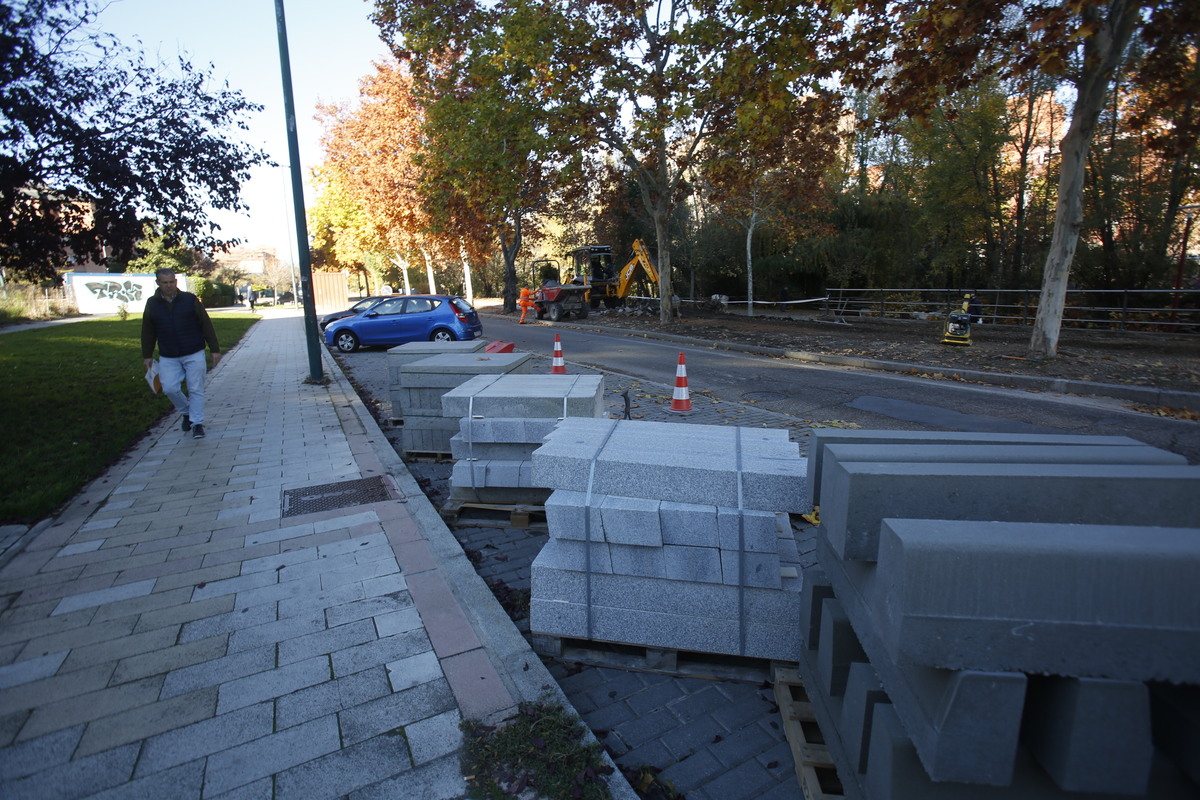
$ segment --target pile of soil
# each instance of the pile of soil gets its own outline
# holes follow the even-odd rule
[[[1200,336],[1075,329],[1063,328],[1056,357],[1042,362],[1027,359],[1031,330],[1029,326],[984,324],[972,326],[969,346],[943,344],[942,321],[857,317],[838,320],[816,316],[778,316],[761,314],[751,317],[687,306],[678,320],[665,326],[656,315],[616,312],[593,313],[586,322],[606,326],[675,334],[710,341],[893,361],[928,367],[933,373],[966,370],[1029,375],[1200,393]]]

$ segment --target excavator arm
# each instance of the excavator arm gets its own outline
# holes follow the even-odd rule
[[[616,296],[622,299],[628,296],[634,277],[639,266],[643,269],[649,279],[657,285],[659,281],[659,273],[642,239],[637,239],[633,242],[634,256],[621,270],[619,274]]]

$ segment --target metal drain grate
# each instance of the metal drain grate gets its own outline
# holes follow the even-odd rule
[[[287,490],[283,491],[283,518],[389,500],[393,497],[380,475],[372,477]]]

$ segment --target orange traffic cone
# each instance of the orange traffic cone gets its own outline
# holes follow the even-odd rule
[[[678,361],[676,379],[672,402],[669,411],[674,412],[689,412],[693,410],[689,392],[684,353],[680,352]]]
[[[554,343],[554,348],[552,362],[551,374],[567,374],[563,357],[560,336],[556,333]]]

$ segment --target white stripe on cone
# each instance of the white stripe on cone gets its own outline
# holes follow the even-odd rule
[[[553,353],[551,374],[567,374],[561,346],[560,336],[556,333]]]
[[[684,353],[680,352],[678,361],[676,379],[672,402],[669,410],[673,412],[688,412],[693,410],[690,399]]]

